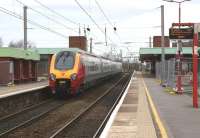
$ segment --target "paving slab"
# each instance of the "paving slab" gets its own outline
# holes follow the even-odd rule
[[[157,138],[155,130],[150,111],[145,91],[143,83],[141,78],[137,78],[137,79],[132,80],[127,94],[120,108],[110,129],[107,137],[112,138]]]

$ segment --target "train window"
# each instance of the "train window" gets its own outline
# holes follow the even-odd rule
[[[57,58],[56,56],[55,67],[56,69],[63,70],[72,69],[74,65],[74,59],[75,61],[74,57],[74,53],[67,51],[62,52],[58,53]]]

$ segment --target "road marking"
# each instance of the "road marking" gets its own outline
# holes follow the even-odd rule
[[[142,77],[143,84],[145,88],[145,90],[149,103],[154,117],[160,131],[162,138],[168,138],[167,132],[163,124],[157,111],[154,104],[149,92],[147,87],[145,83],[143,78]]]

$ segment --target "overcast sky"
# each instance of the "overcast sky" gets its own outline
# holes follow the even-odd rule
[[[103,31],[105,27],[107,28],[108,44],[113,44],[116,50],[123,49],[124,53],[127,49],[124,47],[129,47],[129,51],[138,52],[140,47],[149,47],[148,41],[150,36],[160,35],[160,6],[165,5],[165,35],[168,35],[168,29],[171,25],[172,22],[178,22],[178,4],[174,3],[165,2],[161,0],[98,0],[99,3],[111,22],[117,29],[116,34],[113,30],[112,27],[105,18],[95,2],[95,0],[78,0],[83,7],[93,18]],[[28,18],[33,21],[41,25],[49,28],[65,36],[64,37],[41,29],[28,23],[28,39],[36,44],[37,47],[68,47],[68,36],[73,35],[78,35],[79,26],[76,24],[81,24],[81,33],[83,36],[83,26],[90,27],[91,31],[86,35],[93,38],[95,43],[98,42],[105,42],[104,35],[85,13],[79,8],[75,0],[38,0],[42,3],[75,23],[72,23],[61,17],[49,11],[33,0],[18,0],[30,7],[28,10]],[[0,36],[6,46],[11,41],[23,39],[23,22],[20,20],[1,12],[0,13]],[[200,17],[198,14],[200,11],[200,0],[193,0],[189,2],[185,2],[181,5],[182,9],[182,22],[200,22]],[[22,4],[21,4],[15,0],[0,0],[0,8],[5,8],[17,14],[23,15]],[[101,53],[105,51],[109,51],[110,47],[95,44],[93,50],[97,53]],[[32,9],[36,10],[49,17],[57,21],[59,24],[52,21],[33,11]],[[128,44],[123,44],[126,42],[135,42]],[[71,30],[66,28],[71,28]]]

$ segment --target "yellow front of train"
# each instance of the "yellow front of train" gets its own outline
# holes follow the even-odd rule
[[[51,61],[50,66],[49,81],[49,85],[51,89],[52,93],[62,97],[64,97],[70,94],[75,94],[77,87],[78,75],[80,58],[80,54],[70,51],[62,51],[58,53],[53,55]]]

